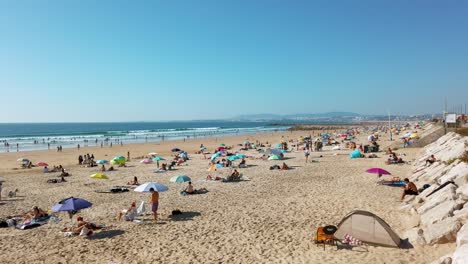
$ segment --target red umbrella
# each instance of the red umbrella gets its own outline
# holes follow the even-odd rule
[[[49,165],[45,162],[39,162],[35,164],[37,165],[35,166],[41,166],[45,167]]]

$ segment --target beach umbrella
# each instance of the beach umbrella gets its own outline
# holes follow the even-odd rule
[[[376,174],[380,175],[378,176],[385,175],[391,175],[391,173],[383,169],[379,168],[369,168],[371,169],[367,169],[365,172]]]
[[[412,133],[410,136],[410,138],[419,138],[419,135],[416,133]]]
[[[218,168],[222,168],[223,166],[223,165],[219,163],[215,165],[217,169]]]
[[[200,151],[203,151],[207,149],[206,147],[202,147],[201,146]]]
[[[153,160],[149,159],[144,159],[140,161],[140,163],[147,164],[149,164],[153,162]]]
[[[165,159],[159,156],[154,157],[152,160],[155,161],[160,161],[165,160]]]
[[[177,152],[182,151],[178,148],[174,148],[170,151],[173,152]]]
[[[281,156],[282,153],[281,152],[279,149],[273,149],[269,148],[271,149],[267,149],[266,153],[269,154],[275,155],[277,156]]]
[[[149,153],[148,154],[148,155],[153,156],[157,155],[157,153],[155,152],[151,152]]]
[[[276,155],[272,155],[274,156],[271,156],[267,159],[270,160],[280,160],[280,158]]]
[[[354,151],[349,154],[351,155],[349,155],[351,159],[357,158],[361,158],[361,154],[362,155],[358,149],[355,149]]]
[[[287,153],[288,151],[284,149],[280,150],[281,153]]]
[[[105,164],[109,162],[106,160],[99,160],[95,163],[100,164]]]
[[[179,176],[175,176],[170,179],[171,182],[176,182],[178,183],[191,181],[191,178],[189,176],[183,175],[177,175]]]
[[[282,147],[282,144],[281,143],[277,143],[273,145],[276,147]]]
[[[124,156],[118,156],[114,157],[111,161],[111,164],[116,165],[125,164],[126,160]]]
[[[24,163],[31,161],[29,159],[25,158],[20,158],[16,161]]]
[[[154,182],[148,182],[143,184],[142,184],[135,188],[134,191],[139,192],[149,192],[151,188],[158,192],[163,192],[168,190],[168,187],[162,184]]]
[[[241,153],[237,153],[236,156],[240,158],[246,158],[246,155]]]
[[[250,144],[250,142],[248,141],[244,141],[243,144]]]
[[[90,175],[90,178],[97,179],[109,179],[108,176],[105,175],[100,173],[97,173]]]
[[[211,156],[211,160],[212,160],[220,156],[220,153],[218,152],[216,153]]]
[[[48,164],[44,162],[40,162],[36,163],[36,166],[44,166],[42,167],[48,166]]]
[[[219,146],[223,147],[227,146],[223,143],[220,143]]]
[[[92,206],[92,203],[89,202],[83,199],[71,197],[61,201],[57,204],[52,207],[52,211],[56,212],[63,211],[78,211],[82,209],[88,208]]]
[[[231,161],[233,161],[241,158],[235,155],[231,155],[233,156],[229,156],[227,159]]]

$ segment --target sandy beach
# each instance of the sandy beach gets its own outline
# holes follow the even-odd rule
[[[286,171],[270,171],[269,166],[282,162],[247,158],[248,168],[238,169],[249,180],[232,183],[205,181],[207,174],[225,176],[231,172],[228,168],[213,172],[207,172],[209,160],[194,152],[203,144],[211,151],[221,143],[235,147],[230,151],[236,151],[244,140],[268,142],[274,143],[311,134],[308,130],[265,134],[126,145],[109,147],[85,147],[77,149],[4,153],[0,154],[0,174],[5,180],[0,208],[0,216],[20,214],[36,206],[47,209],[62,199],[71,196],[83,198],[93,203],[92,207],[81,211],[79,215],[94,223],[111,226],[108,230],[96,233],[90,237],[66,237],[59,231],[76,223],[62,213],[60,222],[47,224],[30,230],[0,228],[0,263],[253,263],[427,263],[455,249],[453,244],[433,246],[416,246],[411,249],[403,249],[368,246],[368,251],[356,250],[338,250],[332,246],[318,246],[313,243],[313,235],[318,225],[337,224],[349,212],[356,209],[367,210],[381,217],[401,236],[407,227],[406,214],[399,210],[401,189],[376,185],[377,176],[363,172],[369,167],[381,167],[402,178],[411,174],[411,165],[385,165],[386,155],[381,151],[376,159],[349,159],[349,149],[333,151],[327,146],[320,152],[311,152],[311,158],[317,162],[305,163],[304,152],[295,150],[286,154],[286,163],[294,169]],[[149,194],[130,191],[125,193],[96,193],[95,190],[124,185],[136,175],[139,182],[156,181],[169,186],[169,191],[160,193],[160,220],[156,224],[150,215],[145,215],[141,224],[116,221],[118,211],[127,208],[131,201],[148,201]],[[109,160],[118,155],[127,156],[129,150],[131,159],[126,166],[105,174],[111,179],[107,180],[90,179],[89,175],[98,172],[98,167],[88,168],[77,165],[79,154],[93,153],[96,158]],[[165,173],[153,173],[157,163],[144,165],[139,162],[148,152],[157,152],[160,157],[169,158],[174,147],[186,150],[191,159],[185,164]],[[71,174],[66,183],[48,184],[46,179],[57,178],[58,173],[43,173],[41,167],[19,169],[18,158],[27,158],[35,162],[43,161],[52,166],[62,164]],[[170,182],[169,178],[181,174],[191,176],[195,188],[205,188],[210,191],[205,194],[182,196],[180,192],[187,184]],[[409,161],[415,158],[420,150],[414,148],[397,150]],[[170,217],[172,211],[177,209],[185,213],[184,218],[175,220]],[[384,134],[379,141],[381,149],[390,144],[388,135]],[[5,198],[6,191],[20,189],[16,198]],[[356,143],[366,143],[367,134],[360,134]],[[261,156],[254,150],[241,152],[253,157]]]

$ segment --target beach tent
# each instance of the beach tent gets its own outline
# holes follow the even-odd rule
[[[361,156],[361,154],[359,150],[357,149],[354,150],[354,151],[350,153],[350,158],[352,159],[356,158],[360,158]]]
[[[335,235],[336,238],[343,239],[346,234],[353,236],[353,237],[366,243],[385,246],[395,247],[399,247],[401,243],[401,239],[384,220],[368,211],[356,210],[345,216],[338,225],[338,229]]]
[[[280,157],[276,155],[272,155],[274,156],[271,156],[267,159],[270,160],[280,160]]]

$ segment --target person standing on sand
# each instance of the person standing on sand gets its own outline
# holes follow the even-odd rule
[[[306,148],[304,152],[305,158],[306,163],[308,163],[308,158],[310,154],[309,150]]]
[[[157,213],[159,201],[159,194],[158,192],[153,189],[155,188],[150,188],[151,197],[150,201],[152,210],[153,211],[154,219],[157,223]]]

